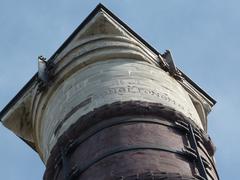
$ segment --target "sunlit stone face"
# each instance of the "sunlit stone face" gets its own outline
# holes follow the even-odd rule
[[[13,131],[17,135],[31,143],[39,154],[43,161],[46,163],[54,146],[61,135],[68,130],[68,128],[84,115],[104,105],[116,102],[123,102],[132,101],[158,103],[182,113],[201,129],[206,130],[207,119],[206,117],[212,106],[211,102],[200,92],[192,86],[191,82],[183,78],[181,82],[175,79],[167,72],[162,69],[160,63],[162,59],[161,55],[155,51],[127,28],[120,23],[110,15],[101,9],[92,16],[88,23],[78,30],[66,45],[59,52],[55,54],[52,62],[54,66],[53,80],[45,90],[39,92],[39,82],[36,80],[20,99],[3,118],[4,125]],[[39,64],[45,68],[45,64]]]
[[[189,118],[202,129],[203,126],[194,106],[188,94],[178,82],[166,72],[159,67],[159,61],[158,56],[131,35],[110,17],[102,12],[99,12],[89,23],[83,30],[79,32],[73,40],[55,60],[56,66],[56,79],[46,94],[36,101],[39,105],[35,115],[36,127],[36,138],[38,142],[38,146],[43,159],[46,163],[52,149],[61,135],[73,124],[81,117],[99,107],[116,102],[136,101],[158,103],[162,104],[182,113]]]
[[[201,122],[188,95],[177,81],[171,77],[164,71],[146,62],[143,62],[131,59],[117,59],[113,60],[103,61],[92,64],[76,72],[65,80],[57,89],[49,100],[47,105],[48,107],[43,116],[41,134],[43,135],[41,141],[41,146],[45,159],[47,159],[51,150],[56,143],[59,136],[63,134],[71,124],[75,122],[82,116],[98,107],[120,101],[137,101],[159,103],[165,105],[183,113],[186,116],[192,119],[198,126],[202,128]]]

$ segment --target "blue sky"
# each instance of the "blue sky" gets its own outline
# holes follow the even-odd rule
[[[237,179],[240,166],[240,150],[239,139],[240,135],[238,115],[240,104],[239,90],[240,86],[239,70],[240,62],[240,1],[230,0],[226,1],[222,0],[170,0],[166,1],[156,0],[112,0],[104,1],[54,0],[32,1],[0,0],[0,110],[4,107],[33,75],[37,70],[37,56],[41,54],[47,57],[51,56],[63,42],[99,2],[105,5],[155,48],[161,52],[167,49],[171,49],[178,67],[184,72],[195,82],[217,100],[218,102],[209,116],[209,133],[217,147],[216,159],[218,171],[222,180]],[[38,155],[12,133],[0,124],[0,179],[15,180],[41,180],[45,168]]]

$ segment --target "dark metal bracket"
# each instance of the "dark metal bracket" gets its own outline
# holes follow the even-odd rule
[[[147,150],[163,151],[173,153],[178,155],[192,160],[196,158],[196,155],[193,153],[189,151],[185,150],[178,150],[172,149],[168,147],[164,147],[160,145],[153,146],[149,145],[145,146],[137,146],[123,147],[125,146],[115,148],[105,153],[99,157],[91,161],[82,167],[75,166],[69,174],[68,179],[69,180],[73,180],[80,175],[89,168],[96,163],[109,156],[119,153],[128,151]]]
[[[62,166],[63,172],[64,180],[70,180],[68,179],[70,170],[69,169],[70,166],[69,165],[68,157],[66,155],[62,147],[61,150],[61,156]]]
[[[208,180],[206,169],[203,162],[202,158],[198,150],[197,143],[194,132],[192,125],[189,122],[189,140],[191,148],[194,149],[195,152],[197,156],[197,158],[196,165],[197,163],[197,168],[201,177],[202,177],[206,180]]]
[[[178,173],[161,172],[154,172],[151,171],[149,172],[138,174],[131,175],[129,176],[125,176],[117,177],[116,180],[171,180],[175,179],[180,180],[196,180],[196,178],[195,177],[185,176]]]

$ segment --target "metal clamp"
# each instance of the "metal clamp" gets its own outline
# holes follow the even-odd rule
[[[68,180],[72,180],[77,177],[79,176],[89,168],[98,162],[102,160],[107,157],[123,152],[130,151],[144,150],[148,150],[163,151],[176,154],[185,158],[194,157],[195,159],[196,155],[192,154],[194,153],[188,151],[178,150],[172,149],[168,147],[164,147],[160,145],[154,146],[149,145],[147,146],[135,146],[123,147],[125,146],[114,148],[107,152],[106,152],[99,157],[86,164],[82,167],[80,167],[74,166],[77,168],[75,168],[69,173]]]

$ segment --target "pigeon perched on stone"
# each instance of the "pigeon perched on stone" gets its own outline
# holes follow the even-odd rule
[[[49,79],[48,74],[47,67],[47,63],[46,58],[42,57],[44,56],[39,56],[38,59],[38,77],[43,83],[47,83]]]
[[[162,57],[166,64],[167,64],[167,68],[171,76],[173,76],[175,79],[182,80],[181,73],[177,68],[174,63],[172,55],[170,51],[171,50],[166,50],[166,51],[163,55],[162,53]]]

